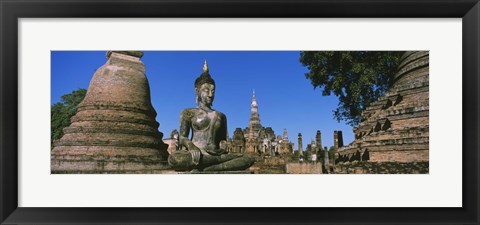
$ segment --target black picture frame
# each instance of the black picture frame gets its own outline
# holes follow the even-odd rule
[[[0,0],[0,13],[1,17],[0,34],[1,49],[0,54],[0,181],[0,224],[245,224],[415,224],[479,224],[479,133],[479,65],[480,5],[478,0],[339,0],[216,0],[145,0],[141,1],[129,0],[112,1],[72,0]],[[18,144],[18,22],[18,18],[78,18],[76,17],[96,18],[203,17],[225,18],[230,17],[267,18],[265,17],[302,18],[318,17],[405,18],[462,18],[463,72],[462,78],[463,112],[463,207],[459,208],[213,208],[30,208],[18,207],[18,158],[17,154]]]

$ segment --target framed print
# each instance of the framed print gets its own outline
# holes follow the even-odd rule
[[[104,224],[170,224],[257,224],[270,223],[317,224],[425,224],[429,223],[478,224],[478,187],[479,161],[478,147],[479,1],[323,1],[161,1],[40,1],[1,1],[1,81],[0,219],[2,224]]]

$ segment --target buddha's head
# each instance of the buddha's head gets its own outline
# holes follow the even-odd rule
[[[214,96],[215,92],[215,82],[212,78],[209,73],[208,66],[206,60],[205,60],[203,68],[203,72],[195,81],[195,89],[196,99],[197,105],[203,105],[209,107],[213,105]]]

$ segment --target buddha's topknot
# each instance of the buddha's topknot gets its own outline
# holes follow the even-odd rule
[[[203,72],[195,81],[195,88],[197,88],[198,89],[201,85],[206,84],[210,84],[215,85],[215,82],[211,76],[210,77],[208,66],[206,60],[205,60],[203,68]]]

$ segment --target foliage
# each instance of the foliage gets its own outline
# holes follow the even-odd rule
[[[301,51],[300,62],[308,68],[309,72],[305,74],[306,78],[310,80],[314,88],[323,88],[322,95],[327,96],[333,94],[339,98],[339,103],[337,108],[334,112],[334,117],[337,121],[344,120],[348,124],[355,127],[360,122],[362,110],[388,90],[393,83],[393,76],[396,71],[400,58],[404,52],[398,51],[324,51],[320,52],[314,51]]]
[[[84,98],[86,94],[87,90],[82,88],[79,89],[72,92],[72,93],[61,96],[61,101],[56,103],[51,106],[51,143],[53,149],[53,141],[60,139],[63,135],[63,128],[64,128],[70,125],[70,118],[75,115],[77,106]]]
[[[329,155],[329,159],[332,160],[334,158],[335,152],[334,146],[331,146],[329,149],[329,153],[328,153]]]
[[[303,157],[304,161],[308,161],[309,159],[309,151],[303,151],[302,154],[303,152]]]
[[[299,151],[297,150],[298,151],[294,151],[293,154],[294,157],[299,157]]]

